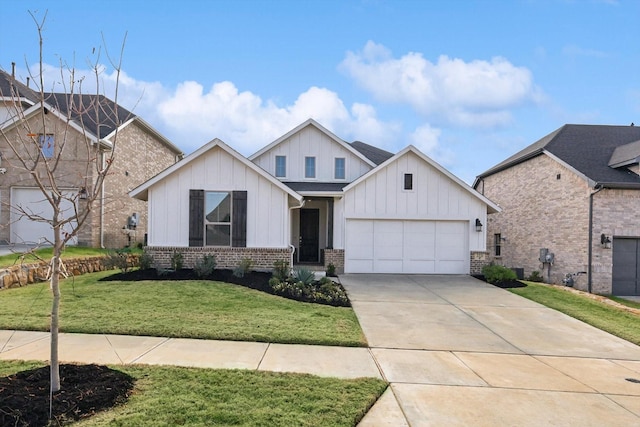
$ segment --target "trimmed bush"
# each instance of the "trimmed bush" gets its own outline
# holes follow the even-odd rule
[[[482,268],[482,273],[485,277],[485,280],[489,283],[493,284],[504,281],[517,280],[517,276],[514,271],[506,267],[499,265],[488,265]]]
[[[195,262],[194,268],[194,272],[198,278],[203,278],[207,277],[212,274],[215,269],[216,265],[216,260],[215,255],[205,255],[199,260]]]
[[[539,271],[532,271],[531,275],[527,278],[528,281],[535,282],[543,282],[543,277],[541,276]]]
[[[250,271],[253,264],[252,260],[248,258],[243,258],[240,262],[237,267],[235,267],[233,271],[233,275],[239,278],[243,277]]]

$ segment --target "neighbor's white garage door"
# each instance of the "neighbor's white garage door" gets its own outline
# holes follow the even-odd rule
[[[11,191],[11,229],[10,237],[11,243],[46,244],[46,240],[53,241],[53,231],[50,223],[33,221],[24,216],[21,216],[17,208],[20,207],[31,214],[40,216],[49,219],[53,218],[53,209],[42,193],[40,189],[36,188],[13,188]],[[69,201],[63,200],[61,204],[63,215],[69,216],[73,215],[73,204]],[[76,244],[75,238],[70,244]]]
[[[411,273],[434,274],[469,274],[468,231],[468,224],[463,221],[408,221],[386,220],[346,220],[345,273]]]

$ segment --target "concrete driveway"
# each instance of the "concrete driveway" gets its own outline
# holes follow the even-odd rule
[[[565,426],[640,425],[640,347],[606,333],[553,310],[467,276],[375,275],[344,275],[339,278],[347,291],[370,346],[373,357],[391,386],[363,420],[360,426],[499,426],[533,426],[550,425]]]

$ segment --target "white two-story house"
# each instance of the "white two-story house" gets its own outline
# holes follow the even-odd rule
[[[500,210],[497,206],[411,145],[395,155],[360,142],[347,143],[310,118],[247,159],[217,138],[130,192],[131,197],[148,201],[149,229],[147,250],[159,266],[167,266],[174,251],[181,252],[187,268],[205,254],[215,254],[220,267],[234,267],[244,258],[252,259],[254,267],[268,269],[278,260],[286,260],[293,264],[334,265],[338,271],[351,272],[469,274],[485,259],[486,241],[485,228],[487,213]]]

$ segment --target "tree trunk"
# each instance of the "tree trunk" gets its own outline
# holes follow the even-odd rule
[[[51,340],[50,371],[51,391],[52,393],[60,390],[59,358],[58,357],[58,339],[59,317],[60,290],[59,287],[60,265],[60,258],[62,250],[62,243],[60,237],[60,232],[59,225],[54,223],[54,242],[53,255],[51,265],[51,288],[53,296],[51,315],[51,323],[50,330]],[[54,221],[57,221],[57,214],[54,212]]]

